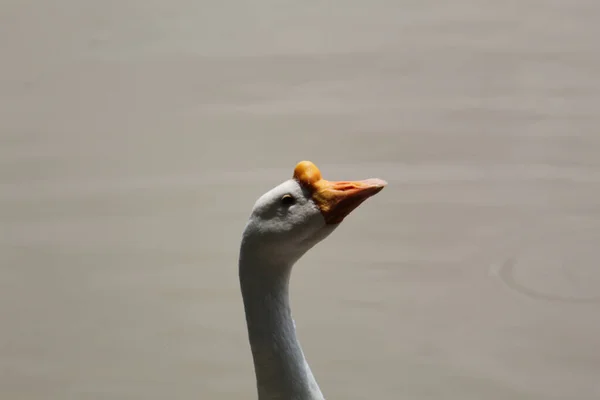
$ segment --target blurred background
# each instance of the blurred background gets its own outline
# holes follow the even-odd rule
[[[600,235],[600,26],[600,3],[594,0],[324,1],[173,1],[139,0],[73,1],[7,0],[0,5],[0,398],[9,400],[120,399],[256,399],[255,382],[237,276],[239,238],[256,197],[291,176],[295,163],[306,158],[318,164],[327,179],[384,178],[390,186],[351,215],[337,232],[306,255],[296,267],[292,280],[292,301],[300,339],[325,396],[331,399],[531,399],[600,399],[600,271],[597,258]]]

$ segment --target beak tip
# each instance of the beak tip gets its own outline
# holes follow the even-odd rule
[[[374,187],[383,189],[384,187],[388,185],[388,182],[384,180],[377,178],[371,178],[373,179],[368,179],[367,182]]]

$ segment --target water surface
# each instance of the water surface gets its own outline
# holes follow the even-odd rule
[[[0,278],[0,397],[4,399],[254,399],[254,379],[237,278],[237,252],[241,233],[255,198],[291,175],[297,160],[312,159],[328,179],[384,178],[390,186],[356,211],[338,230],[297,264],[292,283],[294,313],[305,351],[326,396],[331,399],[528,399],[600,399],[600,271],[597,264],[600,235],[600,60],[598,48],[600,4],[593,0],[500,2],[462,0],[446,4],[419,1],[241,2],[191,1],[38,1],[5,1],[0,7]]]

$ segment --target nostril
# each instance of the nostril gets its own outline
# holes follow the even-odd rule
[[[357,187],[358,186],[352,183],[341,183],[337,185],[335,185],[335,189],[337,190],[341,190],[342,191],[356,189]]]

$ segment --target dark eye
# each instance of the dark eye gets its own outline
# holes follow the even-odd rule
[[[281,199],[281,203],[286,206],[289,206],[294,204],[295,203],[295,199],[292,195],[288,194],[285,194]]]

